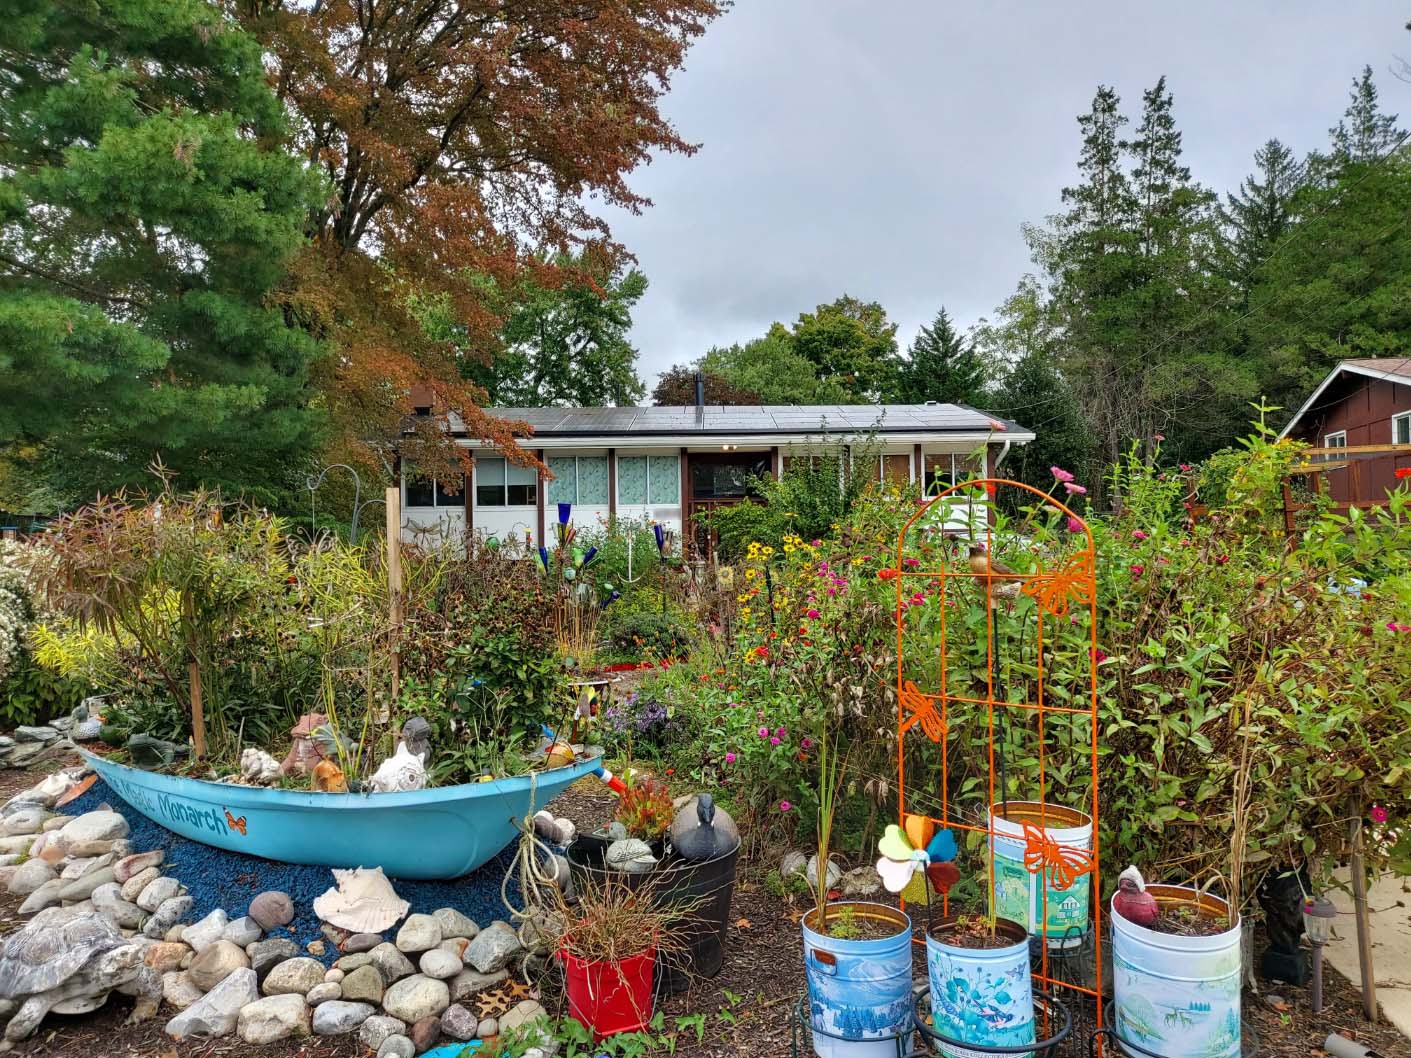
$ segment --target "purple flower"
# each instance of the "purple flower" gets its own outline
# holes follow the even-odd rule
[[[1057,466],[1051,466],[1050,470],[1052,475],[1058,482],[1069,483],[1074,482],[1074,475],[1070,472],[1063,469]]]
[[[813,740],[806,736],[801,740],[800,745],[801,749],[806,751],[812,748],[813,744]]]
[[[1084,527],[1081,521],[1075,517],[1069,516],[1067,520],[1067,528],[1069,532],[1074,533],[1082,532]]]
[[[820,613],[817,609],[811,608],[806,611],[806,616],[810,619],[816,619],[820,617]]]
[[[771,745],[776,746],[781,745],[781,738],[777,737],[771,737],[770,740]]]
[[[769,729],[766,727],[760,727],[757,733],[758,737],[765,738],[769,737]]]
[[[779,804],[779,808],[781,812],[787,812],[791,810],[792,806],[790,802],[786,800],[781,800]]]

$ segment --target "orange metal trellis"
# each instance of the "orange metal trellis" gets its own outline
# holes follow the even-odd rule
[[[1040,955],[1031,968],[1034,981],[1044,990],[1067,989],[1092,999],[1095,1027],[1102,1026],[1103,949],[1099,825],[1097,681],[1098,654],[1095,563],[1092,533],[1084,520],[1051,495],[1022,483],[1004,479],[977,479],[949,487],[918,508],[898,534],[895,570],[886,571],[896,585],[899,825],[906,826],[907,803],[905,735],[916,729],[940,748],[940,791],[926,800],[939,805],[940,815],[919,812],[937,826],[984,835],[990,900],[995,902],[996,779],[996,718],[1011,710],[1037,725],[1037,777],[1040,827],[1024,825],[1024,869],[1037,878],[1043,896],[1038,923]],[[948,498],[969,492],[992,499],[1001,488],[1022,490],[1064,521],[1066,538],[1077,543],[1048,569],[1037,552],[1030,556],[1034,569],[998,571],[990,562],[998,562],[993,516],[986,517],[982,535],[973,523],[965,543],[984,541],[986,557],[978,571],[964,556],[941,550],[939,569],[907,556],[908,537],[938,504],[943,515],[950,510]],[[1049,753],[1044,726],[1047,715],[1089,716],[1087,752],[1090,771],[1091,850],[1062,845],[1047,837],[1044,807],[1049,805]],[[1094,970],[1091,985],[1051,975],[1048,896],[1050,885],[1059,890],[1090,883],[1090,923]],[[988,747],[988,798],[983,827],[960,818],[951,801],[948,742],[952,719],[983,708]],[[1014,701],[996,696],[996,605],[1010,605],[1021,594],[1034,602],[1036,652],[1032,700]],[[953,693],[947,678],[950,596],[982,585],[985,610],[985,692]],[[1045,701],[1057,673],[1045,671],[1045,621],[1080,622],[1080,614],[1088,616],[1086,706]],[[936,587],[939,594],[939,662],[934,690],[907,676],[905,622],[917,582]],[[949,914],[949,895],[942,894],[942,909]],[[1008,792],[1001,788],[1001,799],[1007,804]]]

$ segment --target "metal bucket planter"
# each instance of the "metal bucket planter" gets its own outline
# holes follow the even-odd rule
[[[899,1038],[909,1030],[911,1019],[911,920],[897,908],[870,902],[853,901],[828,904],[824,916],[829,922],[848,908],[856,918],[893,925],[897,933],[880,939],[842,940],[815,930],[817,909],[804,916],[802,927],[810,1020],[813,1030],[813,1049],[820,1058],[896,1058]]]
[[[1202,1058],[1239,1058],[1241,1051],[1240,992],[1242,960],[1240,923],[1216,935],[1184,936],[1154,931],[1133,923],[1111,911],[1114,1003],[1113,1028],[1119,1041],[1133,1044],[1129,1054],[1198,1055]],[[1228,910],[1225,900],[1181,886],[1149,885],[1145,888],[1163,907],[1197,903],[1206,913],[1223,918]]]
[[[1092,844],[1092,819],[1086,813],[1054,804],[1012,801],[990,807],[991,850],[994,869],[994,907],[1000,916],[1017,922],[1033,936],[1044,935],[1051,949],[1082,945],[1089,924],[1091,877],[1085,874],[1066,889],[1055,888],[1051,870],[1030,874],[1024,862],[1026,846],[1023,825],[1027,823],[1041,828],[1046,838],[1061,847],[1089,851]]]
[[[991,1047],[1020,1048],[1035,1043],[1034,1004],[1030,973],[1028,934],[1021,924],[1002,918],[995,920],[995,932],[1013,943],[1001,948],[978,949],[954,945],[945,938],[954,930],[959,916],[953,915],[938,920],[929,928],[926,943],[932,1019],[935,1032],[946,1039]],[[983,1051],[943,1044],[940,1051],[951,1058],[983,1058]]]

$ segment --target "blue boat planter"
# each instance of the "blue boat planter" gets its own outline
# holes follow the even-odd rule
[[[926,944],[933,1030],[946,1039],[989,1047],[1016,1047],[1035,1043],[1035,1027],[1028,933],[1023,926],[1002,917],[995,920],[996,935],[1013,942],[1003,947],[979,949],[951,944],[945,939],[960,917],[953,915],[937,920],[928,930]],[[942,1044],[939,1051],[950,1058],[984,1058],[983,1054],[969,1048]]]
[[[825,914],[829,923],[849,908],[855,917],[895,927],[896,934],[876,939],[847,940],[831,937],[810,928],[810,919],[816,920],[817,910],[805,915],[802,925],[808,997],[814,1052],[821,1058],[895,1058],[902,1051],[897,1042],[909,1030],[912,1016],[911,921],[905,913],[886,905],[867,902],[828,903]]]
[[[564,767],[483,782],[405,792],[332,794],[274,789],[191,779],[136,769],[84,752],[85,759],[124,800],[159,825],[199,843],[281,862],[332,867],[381,867],[389,877],[422,880],[457,878],[493,859],[519,835],[513,821],[532,814],[578,779],[600,767],[598,757],[584,758]]]

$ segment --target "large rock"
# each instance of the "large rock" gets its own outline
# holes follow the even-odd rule
[[[47,844],[47,839],[42,835],[38,838],[32,835],[0,836],[0,853],[15,854],[38,855],[35,850],[39,841],[43,841]],[[62,849],[58,848],[56,843],[54,851],[58,854],[57,858],[62,859],[64,854]]]
[[[385,991],[385,986],[381,975],[374,965],[364,965],[346,974],[340,985],[344,999],[380,1004]]]
[[[185,943],[160,941],[149,945],[144,953],[144,962],[160,975],[179,969],[184,958],[192,951]]]
[[[340,946],[341,950],[347,953],[359,953],[369,951],[383,942],[383,938],[378,934],[368,933],[357,933],[349,936]]]
[[[138,897],[151,883],[161,876],[160,868],[155,867],[148,867],[120,882],[120,892],[123,899],[135,903]],[[114,873],[114,879],[119,882],[118,873],[115,864]]]
[[[105,867],[100,869],[89,872],[65,885],[59,892],[60,901],[73,902],[88,899],[96,888],[113,882],[111,867]]]
[[[27,896],[45,884],[56,879],[57,875],[53,868],[42,859],[30,859],[17,868],[11,878],[7,888],[11,894]]]
[[[35,834],[41,831],[45,820],[45,810],[38,805],[26,804],[14,812],[5,816],[3,820],[3,830],[6,835],[28,835]]]
[[[264,978],[260,989],[266,995],[293,994],[304,995],[317,985],[323,983],[324,966],[314,958],[298,957],[283,961],[272,968]]]
[[[255,972],[247,967],[236,969],[204,996],[169,1021],[165,1030],[169,1036],[179,1039],[189,1036],[221,1037],[234,1032],[241,1009],[259,999]]]
[[[147,869],[160,867],[164,861],[164,850],[158,849],[127,856],[117,861],[114,866],[114,876],[116,881],[124,883]]]
[[[371,1016],[375,1013],[375,1009],[371,1004],[337,1000],[323,1003],[314,1008],[312,1020],[312,1028],[315,1034],[327,1036],[345,1034],[355,1031]]]
[[[162,975],[161,979],[163,1000],[178,1010],[184,1010],[202,998],[202,991],[191,982],[189,976],[183,971],[172,971]]]
[[[472,997],[505,981],[509,972],[503,969],[489,974],[484,974],[472,969],[466,969],[454,977],[449,984],[452,999],[458,1002]]]
[[[139,893],[135,901],[139,907],[150,912],[155,912],[160,905],[167,900],[180,894],[181,884],[176,878],[159,874],[150,881]]]
[[[432,915],[420,914],[413,914],[408,916],[397,934],[395,945],[398,950],[405,953],[417,953],[436,948],[442,940],[442,934],[439,922]]]
[[[222,934],[223,939],[227,939],[243,948],[259,940],[262,935],[262,931],[258,924],[248,915],[228,922]]]
[[[465,952],[465,962],[482,974],[491,973],[505,968],[523,948],[515,930],[505,922],[497,921],[477,934]]]
[[[262,982],[272,969],[283,962],[300,956],[300,947],[288,938],[271,938],[255,942],[247,947],[247,953],[250,957],[252,967]]]
[[[449,989],[445,982],[417,974],[396,982],[385,992],[382,1006],[391,1015],[409,1024],[413,1024],[425,1017],[441,1014],[450,1004]]]
[[[440,1019],[434,1015],[423,1018],[411,1026],[408,1034],[414,1045],[416,1053],[420,1054],[434,1047],[440,1037]]]
[[[883,885],[882,880],[875,867],[871,865],[864,865],[857,868],[850,870],[843,875],[841,881],[841,888],[844,897],[872,896],[880,892]]]
[[[228,916],[224,910],[217,908],[199,921],[187,926],[183,932],[182,939],[198,953],[221,939],[225,927],[228,923]]]
[[[187,971],[192,982],[204,991],[209,991],[236,970],[250,967],[249,959],[242,949],[228,941],[218,940],[198,952]]]
[[[306,1000],[310,1006],[315,1007],[321,1004],[342,999],[341,983],[325,981],[317,985],[306,994]],[[315,1024],[315,1032],[319,1031]]]
[[[413,1058],[416,1053],[415,1046],[410,1038],[404,1035],[393,1035],[386,1038],[378,1050],[376,1058]]]
[[[461,1041],[468,1041],[475,1038],[479,1020],[467,1007],[457,1003],[447,1008],[441,1016],[440,1024],[441,1032],[452,1040]]]
[[[436,979],[445,980],[449,979],[461,972],[463,967],[461,961],[448,951],[437,948],[423,952],[420,962],[420,969],[423,974]]]
[[[111,851],[100,855],[88,857],[71,858],[68,863],[61,872],[60,876],[66,879],[73,880],[85,877],[93,872],[111,865],[118,858]]]
[[[259,894],[252,900],[247,914],[258,923],[261,929],[267,932],[290,923],[294,917],[294,908],[292,900],[288,894],[280,891],[267,891]]]
[[[190,895],[181,895],[165,901],[143,926],[143,934],[154,939],[165,937],[168,932],[190,913],[194,901]]]
[[[545,1016],[546,1012],[540,1003],[534,1000],[524,1000],[499,1018],[499,1027],[502,1032],[509,1032],[537,1018]]]
[[[411,962],[391,943],[383,943],[370,951],[371,962],[377,968],[385,983],[390,984],[414,973],[415,969]]]
[[[432,916],[437,922],[440,927],[442,940],[453,938],[473,938],[479,931],[478,925],[461,912],[452,908],[442,908],[433,912]]]
[[[29,916],[58,903],[60,898],[59,894],[67,884],[62,878],[55,878],[45,882],[31,893],[18,908],[18,914]]]
[[[238,1015],[237,1032],[242,1041],[253,1046],[263,1045],[285,1039],[310,1036],[310,1012],[301,995],[282,994],[260,999],[243,1007]]]
[[[47,725],[19,725],[14,732],[14,739],[18,742],[50,743],[60,737],[60,733],[57,728]]]
[[[334,962],[334,967],[340,969],[346,973],[350,973],[359,968],[373,964],[373,959],[370,952],[359,952],[342,956]]]
[[[441,950],[448,952],[454,956],[458,961],[463,961],[466,950],[471,942],[469,938],[457,937],[443,940],[439,946]]]
[[[90,897],[95,907],[121,929],[139,929],[147,918],[147,913],[132,903],[122,898],[120,888],[115,881],[95,888]]]
[[[79,857],[100,855],[111,851],[114,842],[127,837],[129,829],[126,819],[117,812],[99,810],[77,817],[58,832],[58,842],[68,856]]]
[[[404,1022],[390,1016],[373,1014],[363,1022],[359,1030],[359,1041],[366,1047],[373,1051],[377,1051],[389,1036],[402,1035],[408,1030]]]

